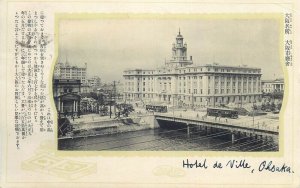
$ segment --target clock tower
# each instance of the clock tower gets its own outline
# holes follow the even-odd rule
[[[172,56],[171,60],[167,63],[169,66],[182,67],[193,64],[192,57],[191,55],[189,60],[187,57],[187,45],[183,40],[183,36],[181,35],[180,28],[178,34],[176,37],[176,43],[173,43],[172,52]]]

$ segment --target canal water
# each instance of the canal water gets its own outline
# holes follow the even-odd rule
[[[133,132],[120,133],[116,134],[96,136],[91,136],[82,138],[64,139],[58,141],[59,150],[101,151],[103,150],[110,151],[277,151],[279,146],[272,142],[263,142],[259,140],[247,137],[241,137],[237,138],[235,143],[231,143],[231,135],[228,131],[222,130],[218,130],[208,133],[205,131],[197,129],[191,129],[191,133],[189,137],[185,127],[177,127],[176,130],[167,128],[162,128],[142,130]]]

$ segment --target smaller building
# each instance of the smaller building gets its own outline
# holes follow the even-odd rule
[[[53,94],[55,103],[59,117],[64,116],[79,116],[80,114],[80,101],[81,97],[80,94],[81,86],[81,82],[80,80],[70,79],[54,79],[53,82]]]
[[[99,76],[94,76],[92,77],[87,79],[87,81],[88,85],[94,89],[95,91],[99,88],[101,87],[101,80]]]
[[[81,91],[79,92],[84,93],[90,93],[94,91],[92,87],[86,83],[85,83],[81,85]]]
[[[284,92],[284,79],[276,79],[274,80],[262,80],[262,92],[265,93],[282,92]]]
[[[97,88],[98,90],[101,86],[101,80],[99,76],[94,76],[92,77],[87,79],[87,81],[88,82],[82,83],[81,88],[81,93],[86,93],[97,92]]]

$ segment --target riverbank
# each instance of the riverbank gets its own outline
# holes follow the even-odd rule
[[[148,118],[142,117],[134,117],[132,118],[126,118],[110,120],[100,121],[94,121],[78,124],[79,123],[75,123],[73,126],[74,130],[73,131],[66,134],[66,136],[60,137],[58,138],[59,140],[64,139],[69,139],[85,137],[99,136],[104,135],[117,134],[136,131],[151,129],[154,129],[158,127],[153,126],[153,122],[149,122],[149,116]]]

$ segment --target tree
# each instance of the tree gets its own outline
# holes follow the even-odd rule
[[[277,105],[277,109],[280,110],[282,105],[282,103],[278,103]]]
[[[266,109],[270,109],[271,107],[270,102],[267,102],[266,105]]]
[[[258,108],[256,104],[254,104],[253,107],[254,110],[257,110]]]
[[[275,111],[276,107],[274,102],[273,101],[270,107],[271,111]]]
[[[283,99],[283,92],[281,91],[275,91],[272,93],[272,97],[275,99]]]
[[[105,103],[105,98],[104,94],[100,93],[97,98],[98,104],[100,105],[104,105]]]
[[[97,93],[93,92],[91,92],[90,95],[90,97],[96,100],[98,100],[98,96]]]

